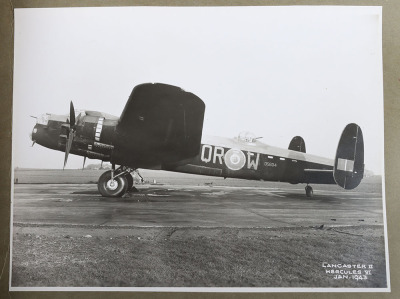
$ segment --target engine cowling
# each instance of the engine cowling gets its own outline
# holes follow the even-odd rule
[[[78,115],[75,127],[76,130],[71,149],[71,153],[94,159],[99,159],[105,161],[110,161],[113,149],[114,149],[113,140],[115,133],[115,129],[117,122],[117,118],[113,119],[108,119],[99,113],[94,114],[90,113],[82,113]],[[68,123],[61,125],[61,130],[59,144],[59,149],[65,151],[68,133],[70,129]]]

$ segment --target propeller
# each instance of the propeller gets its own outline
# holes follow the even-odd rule
[[[82,171],[84,170],[86,160],[86,156],[84,156],[83,164]]]
[[[71,100],[70,105],[70,126],[71,128],[75,128],[75,112],[73,103]]]
[[[68,137],[66,142],[65,157],[64,161],[64,165],[63,169],[65,168],[70,150],[71,150],[72,143],[75,136],[76,128],[75,112],[74,107],[72,101],[70,103],[70,109],[69,124],[69,128],[70,126]]]

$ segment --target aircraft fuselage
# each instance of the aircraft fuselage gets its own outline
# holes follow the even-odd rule
[[[173,171],[196,174],[253,180],[278,181],[293,183],[314,183],[335,184],[332,174],[333,166],[333,161],[331,160],[303,153],[270,146],[258,141],[255,143],[248,143],[237,140],[237,138],[222,138],[218,137],[204,136],[199,155],[188,161],[183,165],[162,167],[163,169]],[[314,179],[310,173],[303,171],[306,169],[317,169],[326,170],[326,175],[320,175]]]
[[[147,159],[143,159],[143,154],[136,145],[131,143],[129,139],[119,134],[116,130],[118,117],[106,118],[99,113],[93,111],[91,115],[86,115],[79,117],[74,140],[71,150],[73,154],[126,166],[133,168],[157,169],[194,174],[255,180],[278,181],[293,183],[312,183],[331,184],[335,183],[332,173],[333,167],[333,160],[323,158],[301,152],[284,149],[267,145],[257,140],[248,141],[238,138],[227,138],[207,136],[203,136],[198,155],[177,163],[159,159],[156,152],[152,155],[146,155]],[[66,124],[68,120],[68,116],[49,114],[46,121],[38,121],[32,132],[32,140],[45,147],[56,150],[65,151],[67,134]],[[320,172],[315,176],[306,169],[319,169],[327,172],[325,174]]]

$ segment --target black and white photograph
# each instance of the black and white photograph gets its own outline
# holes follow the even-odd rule
[[[382,46],[382,8],[378,6],[243,6],[239,7],[133,7],[15,8],[13,90],[10,291],[86,291],[103,290],[126,291],[233,292],[390,292],[385,194]]]

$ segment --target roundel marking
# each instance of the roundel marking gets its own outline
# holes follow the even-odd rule
[[[228,168],[232,170],[238,170],[242,169],[245,164],[245,157],[244,153],[240,150],[236,149],[231,149],[227,151],[225,155],[225,163]]]

